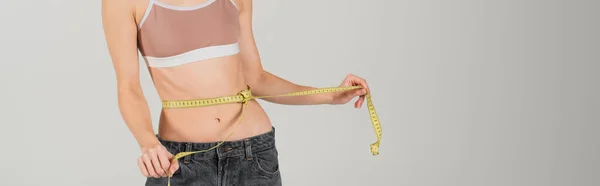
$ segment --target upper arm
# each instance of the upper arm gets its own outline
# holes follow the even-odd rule
[[[118,87],[119,91],[121,91],[133,88],[139,84],[139,59],[137,47],[137,26],[134,14],[135,7],[130,0],[102,0],[102,23],[108,48],[117,77]]]
[[[252,22],[252,0],[237,0],[239,11],[240,33],[240,40],[239,42],[241,55],[246,72],[251,76],[255,77],[261,74],[263,70],[258,51],[255,41],[253,33]]]

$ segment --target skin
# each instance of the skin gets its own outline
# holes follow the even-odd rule
[[[178,169],[178,163],[169,163],[173,156],[158,140],[153,129],[149,107],[143,94],[140,82],[137,42],[137,27],[147,8],[149,0],[102,0],[102,22],[108,48],[116,74],[119,108],[124,121],[136,139],[142,152],[138,160],[140,171],[144,176],[158,178],[167,176]],[[254,95],[273,95],[315,89],[315,87],[299,85],[279,77],[263,69],[252,31],[252,0],[233,0],[239,9],[239,19],[241,31],[239,43],[240,53],[235,55],[217,58],[170,68],[147,68],[152,76],[156,88],[162,100],[216,97],[235,94],[249,85]],[[213,142],[222,140],[232,131],[241,110],[241,104],[228,104],[208,107],[168,110],[162,109],[159,125],[159,134],[164,140],[199,142]],[[343,92],[308,96],[268,98],[263,100],[278,104],[293,105],[344,104],[357,97],[354,107],[359,108],[364,104],[365,95],[369,90],[365,80],[349,73],[340,84],[340,87],[360,85],[365,88]],[[271,124],[266,114],[257,101],[253,100],[249,102],[244,121],[229,140],[237,140],[271,131]],[[206,0],[160,0],[165,3],[178,6],[191,6],[206,2]]]

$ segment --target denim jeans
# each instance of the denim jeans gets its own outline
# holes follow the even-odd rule
[[[236,141],[228,141],[224,143],[219,147],[208,152],[190,155],[179,159],[180,168],[174,172],[171,178],[171,186],[190,186],[194,185],[209,186],[281,186],[282,184],[279,168],[278,157],[278,153],[275,143],[275,127],[269,132]],[[204,143],[182,142],[166,141],[159,138],[160,142],[173,154],[184,151],[194,151],[207,149],[216,145],[218,143]],[[167,178],[156,178],[148,177],[145,186],[167,186]]]

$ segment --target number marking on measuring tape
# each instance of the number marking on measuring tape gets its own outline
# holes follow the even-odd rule
[[[238,93],[238,95],[205,99],[189,100],[181,100],[163,101],[163,108],[181,108],[200,107],[209,106],[232,103],[243,103],[242,113],[233,131],[223,140],[216,145],[208,149],[198,151],[182,152],[176,154],[171,161],[171,165],[180,158],[193,154],[207,152],[218,147],[229,139],[233,135],[235,130],[240,124],[244,117],[248,101],[254,99],[258,99],[276,97],[297,96],[301,96],[337,92],[346,91],[363,88],[362,86],[350,86],[348,87],[341,87],[319,88],[310,90],[278,95],[266,96],[252,96],[250,87]],[[370,91],[365,96],[367,103],[367,107],[374,130],[377,138],[376,142],[370,145],[370,151],[374,156],[379,154],[379,149],[382,133],[380,122],[371,99]],[[170,179],[173,174],[169,172],[168,181],[168,186],[170,186]]]

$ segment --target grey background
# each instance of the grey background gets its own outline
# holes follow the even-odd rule
[[[278,131],[277,142],[284,185],[293,186],[317,185],[498,186],[600,186],[600,98],[600,74],[599,1],[513,0],[457,0],[453,1],[431,0],[326,0],[257,0],[255,4],[255,36],[266,69],[296,83],[315,86],[337,85],[348,72],[367,78],[372,89],[374,102],[382,122],[384,136],[379,157],[370,156],[368,147],[375,139],[366,109],[355,110],[350,104],[343,106],[285,106],[262,102]],[[142,185],[144,181],[136,166],[136,159],[140,153],[136,143],[120,116],[117,105],[115,76],[106,47],[100,20],[100,1],[63,0],[43,1],[14,1],[0,1],[0,48],[2,56],[0,71],[1,129],[0,177],[3,185],[56,185],[67,186]],[[142,66],[142,82],[156,125],[160,102],[146,69]]]

